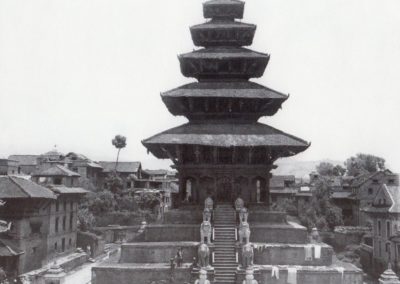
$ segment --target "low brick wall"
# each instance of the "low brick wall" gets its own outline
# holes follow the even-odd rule
[[[171,271],[168,265],[157,264],[151,265],[114,264],[115,265],[110,265],[92,268],[92,284],[110,284],[114,283],[123,284],[150,284],[154,281],[167,280],[171,279]],[[184,267],[175,269],[172,274],[174,281],[166,283],[174,284],[194,283],[194,279],[192,279],[190,265],[186,264]]]
[[[286,265],[323,266],[332,265],[333,248],[325,244],[319,244],[321,247],[321,254],[320,258],[315,258],[314,255],[315,250],[312,247],[312,260],[305,260],[305,245],[283,244],[267,244],[255,243],[254,258],[254,263],[261,265]]]
[[[171,210],[165,213],[164,215],[164,219],[163,223],[166,224],[201,224],[203,220],[203,212],[200,210],[194,208],[193,210]]]
[[[94,258],[104,253],[105,241],[101,238],[93,233],[85,232],[78,231],[77,236],[77,247],[81,247],[84,251],[88,247],[90,247],[91,251],[91,257]]]
[[[148,225],[145,230],[144,235],[144,242],[168,242],[191,241],[200,241],[200,225],[187,225],[169,224],[167,225]]]
[[[140,226],[136,225],[138,226],[116,226],[98,227],[94,228],[95,232],[102,235],[102,237],[106,243],[113,243],[120,240],[122,238],[126,241],[128,242],[138,240],[136,239],[140,236],[138,232],[140,228]]]
[[[193,257],[197,257],[197,252],[199,244],[198,242],[165,242],[163,243],[138,243],[126,244],[122,245],[121,250],[121,254],[120,263],[169,263],[170,259],[171,258],[175,257],[177,252],[179,248],[182,248],[183,254],[183,261],[189,263],[193,262]]]
[[[343,226],[341,227],[336,227],[334,233],[334,245],[336,249],[340,250],[345,248],[346,246],[351,245],[359,245],[364,235],[370,232],[370,229],[365,227],[347,227]]]
[[[363,274],[361,270],[355,269],[346,269],[343,275],[333,267],[303,267],[297,270],[297,283],[302,284],[363,284]],[[287,284],[288,276],[288,272],[287,267],[279,267],[279,279],[273,278],[271,277],[272,267],[270,266],[261,266],[259,271],[255,272],[255,279],[260,283]],[[242,284],[245,276],[244,270],[242,273],[238,274],[236,280],[236,284]]]
[[[248,220],[249,223],[286,223],[286,213],[281,212],[269,211],[254,210],[250,210]]]
[[[304,227],[295,223],[290,222],[287,224],[250,224],[251,235],[250,238],[251,242],[268,243],[279,243],[298,244],[302,244],[307,243],[308,237],[307,229]]]

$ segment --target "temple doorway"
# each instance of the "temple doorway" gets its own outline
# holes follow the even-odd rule
[[[219,179],[217,186],[217,202],[222,203],[228,203],[232,201],[232,183],[230,179],[228,178],[224,178],[220,180]]]

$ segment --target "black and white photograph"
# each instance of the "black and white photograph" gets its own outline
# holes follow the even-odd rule
[[[0,284],[375,284],[400,284],[400,0],[394,0],[0,0]]]

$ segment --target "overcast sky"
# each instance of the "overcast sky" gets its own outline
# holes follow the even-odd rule
[[[15,0],[0,0],[0,158],[13,154],[39,154],[53,149],[55,144],[60,152],[76,151],[96,160],[115,159],[116,151],[110,143],[115,133],[127,136],[128,146],[121,153],[121,160],[142,160],[146,169],[170,165],[168,161],[160,162],[146,152],[140,141],[157,133],[185,122],[184,118],[172,116],[161,101],[159,93],[194,80],[182,77],[176,55],[194,50],[188,27],[203,22],[200,0]],[[271,54],[271,59],[264,76],[258,82],[285,93],[290,93],[290,98],[275,116],[260,120],[313,143],[310,149],[295,158],[302,160],[314,160],[326,158],[342,160],[359,152],[370,153],[384,157],[393,170],[400,171],[400,97],[400,0],[247,0],[244,21],[257,24],[257,31],[252,49]]]

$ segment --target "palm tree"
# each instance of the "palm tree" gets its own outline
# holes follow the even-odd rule
[[[119,160],[119,156],[121,149],[126,147],[127,143],[126,142],[126,137],[121,135],[116,135],[114,139],[112,141],[112,145],[114,145],[118,150],[116,162],[115,168],[115,172],[117,169],[118,162]]]

